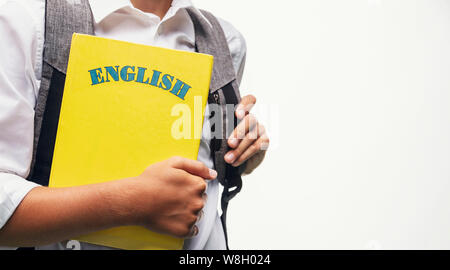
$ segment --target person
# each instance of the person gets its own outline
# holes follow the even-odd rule
[[[176,157],[150,165],[141,175],[104,183],[57,189],[39,185],[28,179],[33,156],[36,105],[42,81],[45,28],[46,0],[0,0],[0,122],[0,246],[15,247],[34,246],[41,249],[69,249],[69,239],[86,233],[123,225],[140,225],[154,231],[186,239],[184,249],[226,249],[225,238],[217,207],[219,199],[219,184],[215,180],[217,176],[209,146],[210,122],[205,118],[202,137],[197,161]],[[94,31],[97,36],[187,51],[195,51],[195,34],[192,21],[185,10],[189,8],[204,18],[203,14],[188,0],[89,0],[94,22]],[[252,172],[263,160],[269,141],[263,125],[249,112],[256,100],[254,96],[250,95],[242,98],[236,112],[236,117],[242,120],[227,140],[230,150],[224,157],[225,162],[235,167],[244,165],[244,174]],[[245,39],[228,21],[218,19],[225,34],[238,82],[242,79],[246,53]],[[80,249],[104,249],[108,248],[81,242]]]

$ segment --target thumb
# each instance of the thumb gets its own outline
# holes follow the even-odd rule
[[[205,179],[209,179],[211,180],[216,178],[217,177],[217,173],[214,169],[209,169],[205,164],[199,161],[180,157],[175,157],[172,166],[175,168],[181,169],[193,175],[204,178]]]

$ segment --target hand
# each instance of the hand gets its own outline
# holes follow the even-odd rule
[[[244,174],[250,173],[257,167],[258,167],[263,160],[267,149],[269,145],[269,140],[264,127],[261,123],[259,123],[255,116],[249,113],[256,102],[256,98],[252,95],[243,97],[235,112],[237,118],[241,120],[241,121],[230,136],[228,140],[228,144],[232,149],[225,156],[225,161],[235,167],[242,165],[246,160],[247,162],[244,172]]]
[[[194,236],[198,233],[198,228],[195,224],[201,216],[206,198],[205,191],[207,187],[205,179],[216,179],[217,172],[206,167],[202,162],[179,157],[174,157],[167,160],[151,165],[138,177],[134,179],[138,195],[135,198],[131,207],[137,209],[134,216],[137,218],[137,223],[146,227],[153,231],[170,235],[181,238],[186,238]]]

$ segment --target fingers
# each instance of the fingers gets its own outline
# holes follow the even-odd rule
[[[244,97],[243,97],[240,102],[236,109],[236,117],[239,119],[243,119],[245,115],[249,112],[256,102],[256,97],[252,95],[248,95]]]
[[[184,237],[191,238],[197,235],[199,231],[198,226],[195,224],[198,224],[204,215],[203,206],[202,209],[197,212],[195,222],[190,224],[190,231],[187,236]]]
[[[214,179],[218,176],[216,170],[211,170],[205,165],[202,162],[181,157],[176,156],[171,158],[169,161],[172,167],[178,169],[179,176],[190,181],[191,184],[190,189],[194,192],[194,196],[198,196],[189,203],[189,208],[191,212],[185,225],[177,235],[183,238],[191,238],[196,236],[199,232],[198,226],[196,225],[200,220],[204,214],[203,209],[206,203],[207,197],[206,193],[207,183],[203,179]]]
[[[231,138],[229,140],[229,145],[234,149],[228,152],[225,156],[225,161],[230,164],[234,163],[239,159],[240,159],[242,154],[247,151],[247,149],[251,147],[255,150],[249,153],[255,153],[260,150],[265,150],[263,149],[258,149],[259,145],[255,145],[259,138],[263,137],[263,144],[267,137],[265,129],[263,125],[257,123],[245,136],[236,146],[234,142],[230,142]],[[247,159],[252,156],[246,156]],[[238,133],[241,131],[235,131]]]
[[[245,137],[238,145],[234,150],[228,152],[226,156],[225,155],[225,160],[230,164],[232,164],[238,158],[257,140],[258,136],[258,128],[254,128],[253,130],[248,133]]]
[[[269,143],[269,138],[265,135],[263,135],[253,143],[252,144],[248,143],[247,145],[250,145],[244,150],[240,150],[243,152],[235,154],[237,155],[239,154],[238,158],[232,162],[232,166],[236,167],[241,165],[247,160],[251,157],[258,153],[263,152],[268,149],[267,148]]]
[[[172,159],[171,157],[172,166],[175,168],[181,169],[193,175],[200,177],[204,179],[214,179],[217,177],[217,173],[215,170],[209,169],[206,165],[199,161],[180,157],[173,157]]]
[[[236,148],[228,152],[225,156],[225,161],[230,164],[234,166],[239,166],[254,155],[261,151],[267,150],[269,143],[269,139],[266,133],[265,129],[263,125],[258,124],[257,127],[250,131],[245,137],[238,145]]]
[[[203,193],[202,198],[202,203],[200,207],[200,210],[196,211],[196,216],[195,223],[191,224],[190,223],[191,229],[189,233],[186,237],[189,238],[196,236],[198,234],[199,230],[196,224],[198,224],[204,215],[203,207],[206,202],[207,196],[206,198],[206,193]]]
[[[248,114],[237,126],[232,133],[228,140],[228,145],[232,148],[233,148],[237,147],[240,141],[240,140],[244,138],[248,132],[252,130],[257,126],[258,122],[255,116],[251,114]]]

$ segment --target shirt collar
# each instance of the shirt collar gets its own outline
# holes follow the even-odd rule
[[[89,2],[94,19],[96,23],[100,23],[100,22],[111,14],[121,9],[125,8],[129,8],[134,9],[134,8],[130,0],[89,0]],[[195,8],[191,0],[173,0],[171,7],[172,10],[168,10],[174,15],[178,10],[183,8],[192,7],[196,13],[197,13],[202,17],[209,23],[207,19],[203,15],[197,8]]]
[[[109,1],[103,0],[89,0],[89,2],[93,16],[94,19],[96,23],[99,23],[109,15],[122,8],[127,7],[132,7],[131,1],[127,0],[107,0]]]

